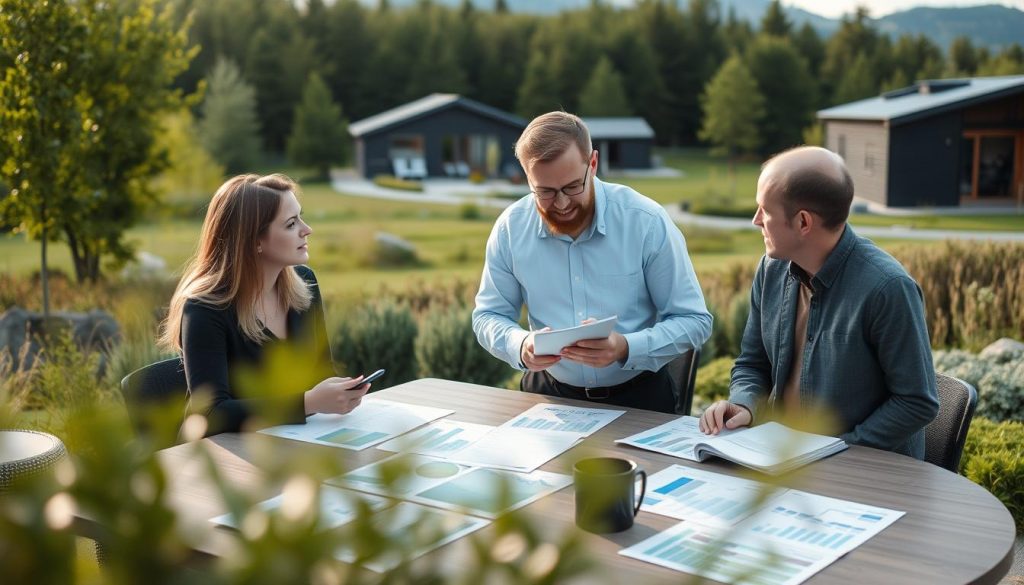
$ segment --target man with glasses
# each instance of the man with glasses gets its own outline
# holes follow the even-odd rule
[[[846,223],[854,192],[853,183],[841,157],[823,148],[800,146],[766,161],[759,179],[753,223],[762,230],[766,251],[757,269],[751,292],[751,309],[742,340],[741,353],[732,370],[729,401],[719,401],[707,409],[700,420],[700,430],[710,434],[747,425],[778,413],[793,424],[813,426],[816,413],[835,420],[829,434],[839,434],[846,442],[894,451],[921,459],[924,455],[924,427],[936,416],[939,406],[921,289],[896,260],[868,240],[857,236]]]
[[[500,359],[525,372],[520,386],[524,391],[673,413],[678,390],[664,366],[690,348],[699,348],[710,336],[712,319],[707,309],[681,234],[660,205],[625,186],[598,180],[598,152],[592,148],[589,133],[579,117],[563,112],[551,112],[530,122],[515,146],[532,193],[510,206],[497,220],[488,241],[484,269],[473,315],[473,328],[481,345]],[[582,340],[553,355],[536,355],[533,341],[535,332],[576,326],[589,319],[600,319],[617,315],[616,330],[606,338]],[[517,324],[525,304],[530,331]]]

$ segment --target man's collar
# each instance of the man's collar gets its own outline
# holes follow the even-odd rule
[[[850,225],[846,224],[843,229],[843,233],[835,246],[820,269],[811,280],[816,280],[826,287],[830,287],[841,272],[846,261],[856,245],[857,237]],[[797,278],[806,277],[806,273],[794,263],[790,262],[790,273]]]

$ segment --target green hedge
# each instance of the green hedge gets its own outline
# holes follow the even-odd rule
[[[1024,529],[1024,424],[1010,421],[998,423],[985,418],[976,417],[972,422],[960,464],[960,471],[965,477],[987,489],[1005,505],[1014,519],[1018,533]]]
[[[416,367],[414,353],[414,345],[418,330],[415,319],[407,306],[386,299],[358,307],[338,328],[333,344],[334,359],[344,366],[346,375],[368,374],[379,368],[386,368],[386,374],[372,385],[375,391],[416,379]]]
[[[422,324],[421,331],[416,341],[416,356],[421,377],[434,377],[492,386],[501,386],[515,371],[505,363],[492,356],[477,342],[471,323],[472,308],[455,305],[443,311],[431,313]]]

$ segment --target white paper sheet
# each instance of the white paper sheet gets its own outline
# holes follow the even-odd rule
[[[734,525],[756,512],[759,502],[762,506],[783,491],[769,485],[754,481],[710,472],[679,465],[672,465],[650,476],[647,483],[647,490],[641,506],[641,510],[671,517],[719,527],[726,527]]]
[[[388,441],[377,446],[378,449],[393,452],[403,452],[414,453],[436,457],[447,457],[477,441],[496,428],[495,426],[444,419],[439,419],[422,428]]]
[[[455,411],[372,398],[368,398],[357,408],[349,414],[316,414],[307,418],[306,424],[276,426],[260,430],[260,433],[296,440],[354,450],[361,450],[396,437],[420,426],[453,413]]]
[[[380,495],[386,495],[433,506],[491,518],[526,505],[571,484],[573,479],[567,475],[538,471],[527,474],[495,469],[473,467],[435,458],[412,454],[399,454],[327,480],[327,483]],[[386,474],[382,471],[387,465],[403,464],[409,471],[388,489],[383,478]]]
[[[534,355],[558,355],[562,348],[584,339],[591,339],[608,338],[617,323],[617,315],[578,326],[544,332],[537,332],[534,336]]]
[[[320,511],[320,526],[324,529],[331,529],[342,525],[356,518],[358,500],[366,502],[375,510],[387,507],[391,503],[385,498],[338,488],[330,485],[321,485],[319,505]],[[283,495],[279,495],[258,503],[256,507],[267,513],[271,513],[279,509],[283,503]],[[212,523],[235,529],[239,528],[239,523],[230,512],[210,519]]]
[[[626,411],[608,409],[577,407],[553,404],[537,404],[502,425],[502,427],[543,430],[579,434],[585,437],[590,436],[622,415]]]
[[[765,503],[754,513],[731,528],[713,527],[690,520],[684,522],[620,552],[619,554],[685,572],[725,582],[764,585],[797,585],[877,534],[903,516],[903,512],[841,500],[794,490],[787,490]]]
[[[387,535],[388,541],[394,544],[387,550],[361,565],[379,573],[384,573],[393,569],[404,560],[411,560],[471,533],[487,525],[489,521],[448,511],[440,510],[401,501],[394,507],[375,516],[373,521],[378,530]],[[355,562],[358,553],[352,545],[345,545],[335,552],[335,557],[344,562]],[[408,557],[403,559],[402,550],[412,550]]]
[[[568,450],[581,441],[585,435],[576,433],[530,429],[515,427],[499,427],[472,444],[458,451],[446,455],[450,460],[473,465],[527,472],[532,471]]]

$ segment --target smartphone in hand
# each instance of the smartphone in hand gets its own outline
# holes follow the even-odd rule
[[[363,384],[367,384],[374,381],[379,378],[385,373],[385,369],[378,369],[378,370],[366,376],[365,377],[357,388],[361,387]]]

